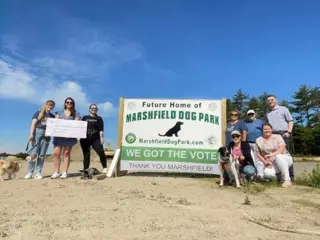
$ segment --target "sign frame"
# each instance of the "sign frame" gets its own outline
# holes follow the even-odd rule
[[[220,107],[221,111],[220,115],[221,117],[220,121],[221,127],[221,142],[222,146],[224,146],[226,141],[225,135],[227,124],[227,100],[226,98],[218,99],[168,99],[158,98],[153,100],[162,100],[169,101],[167,100],[177,101],[181,100],[182,101],[189,101],[187,100],[194,101],[220,101],[221,105]],[[117,149],[121,150],[122,144],[123,135],[124,121],[124,104],[126,99],[122,97],[120,97],[119,102],[118,123],[118,130]],[[121,152],[117,164],[115,173],[115,177],[119,177],[120,176],[121,166]],[[143,98],[129,98],[127,99],[134,100],[140,100]],[[142,99],[148,100],[152,100],[152,98],[144,98]],[[150,173],[152,172],[151,170]],[[166,171],[169,172],[171,171]]]

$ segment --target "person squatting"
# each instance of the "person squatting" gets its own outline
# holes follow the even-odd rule
[[[293,125],[293,119],[291,114],[286,106],[281,106],[277,104],[277,100],[275,95],[271,94],[267,98],[267,103],[270,109],[267,113],[265,122],[257,118],[255,111],[251,109],[247,111],[247,119],[244,121],[240,120],[238,110],[231,111],[230,121],[227,124],[226,133],[226,146],[233,158],[239,161],[240,169],[240,174],[243,175],[245,180],[252,181],[268,181],[273,178],[282,182],[282,187],[287,187],[291,186],[294,179],[293,159],[290,153],[289,143],[289,139],[292,133]],[[223,175],[226,182],[230,183],[230,179],[224,166],[222,166]],[[249,148],[250,154],[247,153]]]
[[[87,135],[85,139],[81,139],[80,142],[83,154],[83,170],[81,175],[81,179],[90,179],[93,177],[88,170],[90,167],[90,146],[94,149],[98,155],[103,169],[102,173],[107,174],[107,162],[103,147],[104,141],[104,120],[97,114],[98,108],[96,104],[91,104],[89,107],[89,114],[84,116],[81,119],[80,115],[76,110],[76,106],[75,101],[69,97],[64,100],[63,110],[56,112],[56,116],[50,112],[55,108],[55,102],[52,100],[47,100],[41,110],[35,112],[32,118],[30,133],[28,140],[32,147],[30,154],[30,159],[28,163],[28,172],[25,176],[25,179],[29,179],[33,178],[38,180],[43,178],[41,174],[44,166],[44,160],[52,137],[45,136],[46,127],[48,118],[52,118],[70,120],[79,120],[88,122],[87,129]],[[54,172],[51,177],[51,179],[63,179],[68,178],[68,172],[70,165],[71,151],[73,147],[77,142],[77,138],[53,137],[53,158]],[[62,174],[60,170],[61,160],[61,154],[63,154],[64,162],[64,169]]]

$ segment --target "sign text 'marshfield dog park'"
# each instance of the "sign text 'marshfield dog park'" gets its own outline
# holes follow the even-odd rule
[[[221,136],[221,100],[174,100],[152,99],[125,99],[123,111],[123,130],[121,152],[121,169],[126,170],[152,172],[179,172],[213,174],[219,174],[217,163],[218,159],[217,149],[222,145]]]

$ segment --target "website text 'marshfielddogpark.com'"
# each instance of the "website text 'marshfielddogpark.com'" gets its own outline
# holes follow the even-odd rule
[[[176,146],[181,144],[182,145],[204,145],[204,142],[202,141],[193,141],[189,140],[171,139],[156,139],[158,138],[151,139],[139,138],[139,143],[144,144],[157,144],[155,145],[163,144],[167,144]]]

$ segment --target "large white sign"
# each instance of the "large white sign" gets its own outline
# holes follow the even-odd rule
[[[221,134],[222,136],[221,100],[183,100],[143,99],[124,99],[123,128],[123,133],[121,151],[121,169],[126,170],[152,172],[179,172],[192,173],[215,174],[219,174],[218,161],[218,155],[217,150],[222,145]]]
[[[48,118],[47,121],[46,133],[44,134],[47,136],[57,137],[74,138],[86,138],[87,132],[87,121],[71,120]]]

